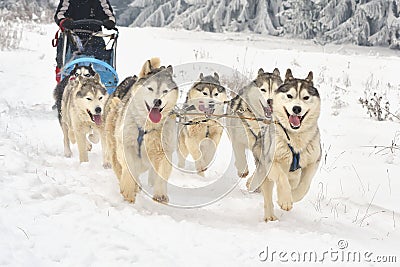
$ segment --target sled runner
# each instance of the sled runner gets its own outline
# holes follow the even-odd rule
[[[87,20],[78,20],[73,22],[74,24],[73,30],[66,29],[61,34],[59,39],[62,43],[62,66],[61,79],[69,75],[75,65],[82,66],[87,66],[92,65],[95,71],[100,75],[102,83],[105,85],[109,94],[115,91],[119,81],[116,69],[116,51],[118,35],[118,29],[114,28],[111,33],[93,32],[86,29],[93,25],[102,27],[102,22],[94,19],[89,19]]]

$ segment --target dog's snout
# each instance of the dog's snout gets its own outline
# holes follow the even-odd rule
[[[215,102],[214,101],[210,101],[209,104],[209,108],[214,108],[215,106]]]
[[[162,103],[162,100],[160,99],[154,99],[153,103],[154,107],[160,107]]]
[[[102,110],[101,107],[96,107],[95,110],[96,113],[99,114],[103,111]]]
[[[272,105],[272,99],[268,99],[267,102],[268,105]]]
[[[302,112],[300,111],[302,110],[300,106],[294,106],[292,110],[293,110],[293,111],[296,115]]]

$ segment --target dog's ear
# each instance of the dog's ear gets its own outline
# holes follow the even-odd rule
[[[273,74],[277,76],[280,76],[280,72],[278,68],[276,68],[273,70]]]
[[[258,75],[260,75],[264,74],[264,72],[263,68],[260,68],[258,71]]]
[[[215,71],[214,73],[214,77],[218,82],[219,80],[219,76]]]
[[[172,76],[173,74],[173,69],[172,65],[168,65],[166,69],[168,73]]]
[[[96,80],[96,81],[100,82],[101,81],[100,76],[97,72],[94,76]]]
[[[146,61],[142,67],[142,68],[140,72],[139,77],[142,78],[146,76],[153,70],[160,67],[160,59],[158,58],[151,58],[151,59]]]
[[[204,76],[204,74],[202,73],[200,73],[199,78],[200,81],[203,80]]]
[[[285,82],[291,80],[295,79],[294,78],[292,74],[292,73],[291,69],[287,69],[285,77]]]
[[[311,70],[305,80],[311,83],[313,83],[313,73]]]
[[[81,91],[78,91],[76,94],[77,99],[78,98],[82,98],[82,96],[83,96]]]
[[[90,63],[89,66],[90,69],[93,70],[94,70],[93,63]]]

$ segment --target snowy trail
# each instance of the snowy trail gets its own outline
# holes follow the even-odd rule
[[[268,246],[270,250],[293,252],[316,251],[321,254],[325,251],[339,250],[338,240],[347,241],[349,251],[369,251],[376,255],[397,255],[397,263],[400,259],[397,249],[400,244],[399,221],[400,160],[399,151],[375,154],[376,150],[364,146],[389,145],[400,129],[398,122],[379,122],[369,119],[357,101],[363,94],[366,82],[371,75],[378,81],[377,90],[387,93],[395,110],[400,107],[400,78],[397,74],[398,54],[375,49],[370,53],[354,47],[334,47],[340,54],[321,52],[321,48],[308,43],[295,46],[296,42],[274,38],[258,38],[256,42],[250,41],[242,35],[209,34],[157,29],[121,29],[118,64],[121,79],[138,71],[145,59],[159,55],[164,63],[174,65],[196,60],[196,50],[199,61],[209,61],[240,68],[254,75],[260,66],[269,71],[277,65],[283,74],[287,66],[291,67],[295,76],[301,76],[313,69],[323,102],[320,124],[323,141],[324,158],[307,197],[287,213],[276,208],[276,214],[280,221],[266,224],[262,221],[263,203],[261,195],[246,193],[243,182],[226,197],[211,205],[198,209],[181,209],[158,205],[141,192],[135,205],[124,202],[119,192],[118,182],[111,170],[104,170],[101,165],[101,152],[98,144],[89,155],[89,164],[79,164],[74,146],[75,155],[70,159],[63,158],[62,135],[55,113],[51,111],[52,101],[54,53],[49,41],[53,35],[54,26],[42,27],[42,36],[27,32],[24,50],[0,53],[0,85],[2,89],[0,102],[0,266],[155,266],[261,266],[271,264],[270,257],[265,263],[259,260],[260,253]],[[339,96],[348,106],[336,108],[335,85],[346,89]],[[325,259],[326,266],[341,266],[344,264]],[[304,266],[306,262],[298,262],[294,266]],[[373,261],[367,266],[378,266]],[[280,263],[275,257],[274,265]]]

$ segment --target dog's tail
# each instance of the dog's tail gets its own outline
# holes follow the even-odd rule
[[[160,67],[160,58],[154,57],[156,58],[151,58],[151,59],[146,61],[143,66],[139,74],[139,78],[142,78],[146,76],[154,69],[156,69]]]

